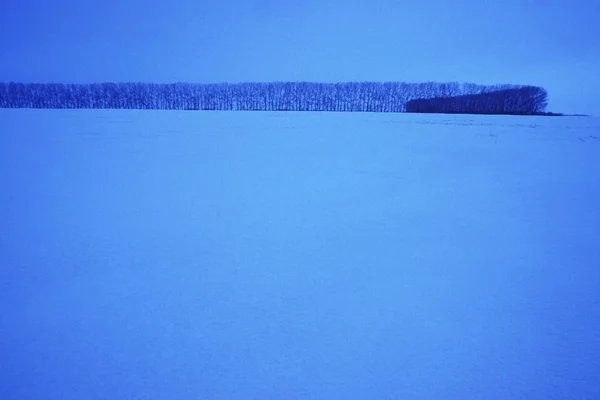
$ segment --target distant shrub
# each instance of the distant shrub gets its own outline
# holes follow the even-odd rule
[[[548,115],[552,113],[544,113],[545,108],[547,107],[548,97],[546,90],[542,88],[533,86],[522,86],[524,87],[511,88],[475,94],[441,97],[414,99],[407,102],[406,107],[406,112],[427,113],[458,113],[481,114],[510,114],[533,115]]]

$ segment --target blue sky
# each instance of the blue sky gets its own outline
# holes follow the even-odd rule
[[[280,81],[468,81],[485,84],[500,83],[531,84],[543,86],[550,91],[550,110],[570,113],[579,112],[600,115],[600,41],[600,26],[597,22],[600,6],[599,1],[517,0],[467,0],[451,2],[444,0],[405,1],[393,0],[370,1],[342,0],[325,1],[273,0],[175,1],[164,2],[101,0],[65,0],[54,2],[43,0],[8,0],[0,5],[3,22],[0,26],[0,81],[51,82],[147,81],[162,82],[182,81],[199,82]]]

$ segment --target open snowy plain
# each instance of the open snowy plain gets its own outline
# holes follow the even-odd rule
[[[228,112],[92,110],[4,110],[0,114],[0,399],[600,399],[600,118],[341,113]]]

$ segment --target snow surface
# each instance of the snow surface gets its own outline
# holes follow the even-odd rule
[[[600,393],[600,118],[331,113],[197,112],[80,110],[0,110],[0,399],[595,399]]]

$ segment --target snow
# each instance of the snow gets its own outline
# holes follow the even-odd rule
[[[0,399],[252,399],[517,399],[600,398],[600,118],[341,113],[113,111],[109,110],[0,110]]]

